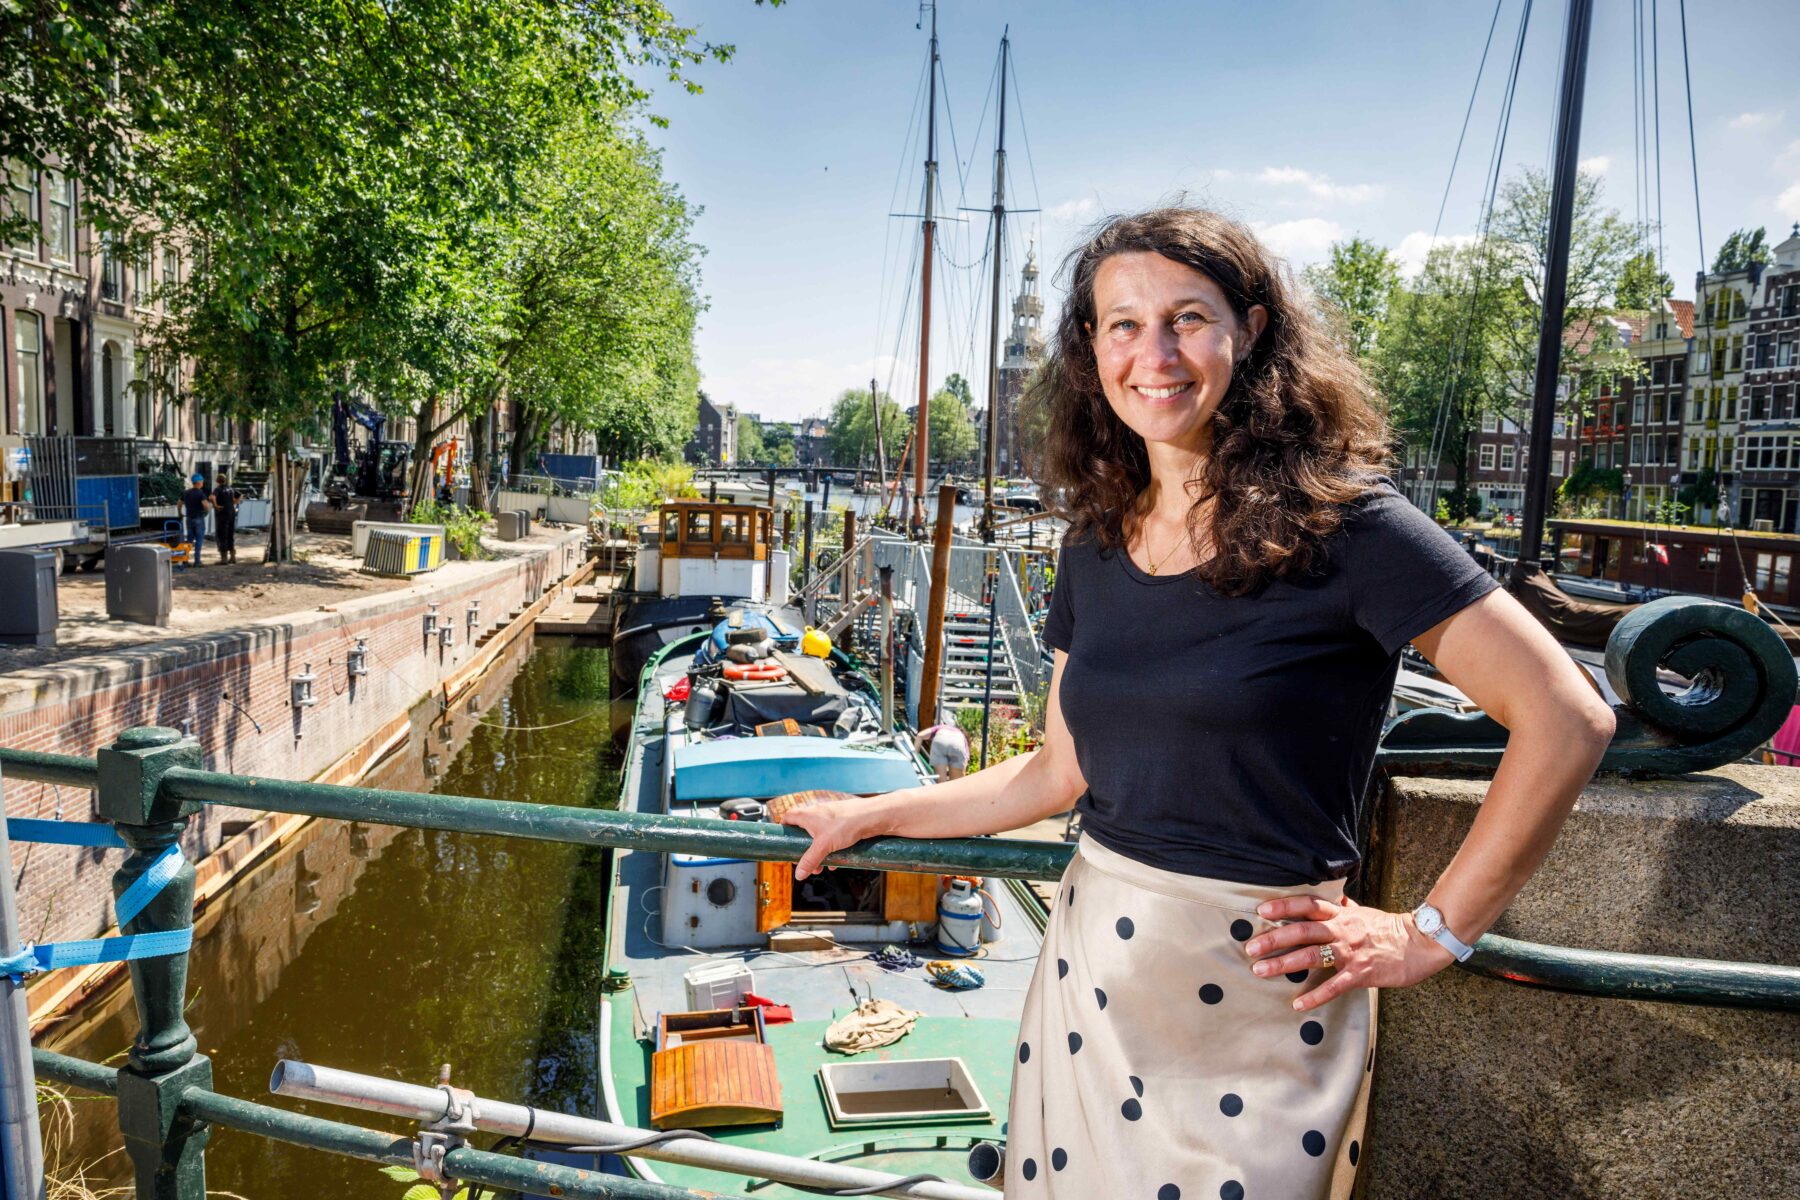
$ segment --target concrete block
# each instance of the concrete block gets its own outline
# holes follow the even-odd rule
[[[1453,967],[1416,987],[1382,993],[1375,1084],[1359,1192],[1367,1197],[1594,1197],[1720,1195],[1767,1196],[1800,1194],[1800,1162],[1778,1129],[1791,1127],[1800,1085],[1800,1016],[1570,996],[1472,976]],[[1587,787],[1546,862],[1492,931],[1511,937],[1566,946],[1786,965],[1800,964],[1800,773],[1790,768],[1737,765],[1700,775],[1649,781],[1603,778]],[[1458,847],[1482,801],[1487,781],[1400,778],[1386,789],[1371,866],[1377,904],[1392,911],[1407,911],[1423,899]]]

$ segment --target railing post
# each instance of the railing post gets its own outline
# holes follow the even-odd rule
[[[192,1088],[211,1089],[211,1060],[196,1053],[196,1041],[183,1016],[189,957],[184,953],[131,961],[130,970],[140,1030],[118,1075],[117,1097],[120,1129],[135,1170],[137,1200],[205,1200],[204,1149],[211,1127],[179,1113],[181,1094]],[[183,832],[199,804],[174,801],[160,796],[161,779],[170,766],[203,767],[199,744],[172,728],[142,727],[128,730],[97,753],[99,814],[112,822],[130,851],[112,879],[115,897],[123,894]],[[195,874],[193,866],[184,859],[175,875],[121,933],[139,934],[192,927]]]

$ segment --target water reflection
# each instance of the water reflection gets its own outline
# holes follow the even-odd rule
[[[430,1084],[448,1061],[458,1084],[486,1094],[568,1111],[594,1112],[598,1093],[593,1036],[604,923],[606,856],[598,849],[317,820],[202,918],[193,957],[189,1019],[225,1093],[266,1102],[268,1074],[277,1058],[288,1057]],[[547,644],[530,653],[523,645],[479,687],[473,713],[462,705],[446,717],[431,700],[415,716],[413,737],[374,773],[367,786],[588,806],[611,806],[616,800],[618,762],[607,733],[607,701],[591,682],[608,678],[605,651]],[[392,1197],[402,1192],[366,1164],[216,1129],[208,1153],[208,1187],[262,1200],[297,1200],[325,1195]],[[98,1060],[123,1053],[136,1025],[122,989],[55,1037],[52,1048]],[[83,1105],[82,1160],[93,1160],[118,1144],[112,1105]],[[397,1122],[283,1100],[278,1103],[329,1118],[402,1131]],[[123,1155],[106,1162],[124,1176]]]

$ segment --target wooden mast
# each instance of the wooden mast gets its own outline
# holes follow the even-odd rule
[[[1593,0],[1571,0],[1567,21],[1556,131],[1555,158],[1548,231],[1548,252],[1528,451],[1529,457],[1519,555],[1513,567],[1513,580],[1520,581],[1541,559],[1542,536],[1547,506],[1551,444],[1558,393],[1575,188],[1578,177],[1580,128]]]
[[[989,405],[987,415],[983,519],[983,540],[991,544],[994,539],[994,483],[998,441],[998,415],[1002,400],[1000,389],[1001,338],[1000,327],[1004,223],[1006,211],[1004,194],[1005,164],[1005,125],[1009,32],[1003,30],[999,74],[998,127],[992,214],[993,227],[990,335]]]
[[[937,167],[935,144],[935,103],[938,68],[938,42],[935,4],[932,4],[928,96],[928,122],[923,215],[922,292],[918,395],[914,436],[914,483],[911,521],[915,534],[922,536],[924,523],[924,496],[926,487],[929,444],[928,422],[932,276],[936,224],[934,210]]]

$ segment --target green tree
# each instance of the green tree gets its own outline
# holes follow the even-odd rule
[[[767,461],[767,449],[763,440],[760,422],[751,414],[739,414],[737,421],[737,462],[745,464],[760,464]]]
[[[874,418],[870,392],[865,389],[849,389],[839,395],[827,420],[827,444],[834,464],[852,467],[875,457]],[[906,439],[907,421],[903,411],[890,395],[880,396],[883,441],[890,471],[895,469],[896,459]]]
[[[1401,283],[1398,264],[1386,249],[1366,239],[1358,237],[1331,245],[1328,262],[1307,268],[1303,277],[1332,317],[1341,343],[1363,362],[1369,361],[1386,323],[1393,295]]]
[[[942,467],[953,468],[965,467],[973,462],[979,442],[964,399],[947,384],[946,388],[938,392],[931,398],[928,413],[929,435],[929,452],[934,462]],[[952,375],[951,380],[962,384],[960,376]]]
[[[972,411],[975,406],[972,389],[967,380],[959,373],[951,373],[945,380],[942,390],[954,394],[962,404],[965,412]]]
[[[793,426],[787,422],[778,421],[761,426],[762,443],[766,462],[770,465],[787,467],[797,465]]]
[[[1754,263],[1767,263],[1771,259],[1766,243],[1766,227],[1759,227],[1754,230],[1740,229],[1730,234],[1720,246],[1711,269],[1713,273],[1724,273],[1743,269]]]
[[[1660,271],[1654,253],[1646,250],[1629,258],[1623,268],[1617,290],[1616,303],[1621,310],[1638,311],[1654,309],[1675,291],[1673,281],[1667,274]]]

